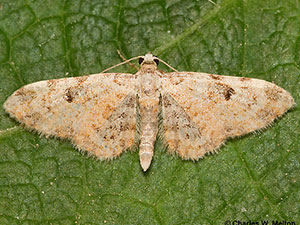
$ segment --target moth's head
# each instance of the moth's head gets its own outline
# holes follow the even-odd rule
[[[155,68],[159,63],[159,59],[155,56],[150,53],[147,53],[146,55],[139,58],[139,62],[140,66],[153,65],[155,65]]]

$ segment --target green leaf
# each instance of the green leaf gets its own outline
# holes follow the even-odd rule
[[[220,150],[219,154],[208,156],[197,162],[183,161],[178,157],[167,155],[161,144],[157,144],[152,165],[147,173],[142,173],[137,152],[124,154],[116,160],[100,162],[81,154],[67,141],[45,138],[24,129],[0,108],[0,224],[193,224],[223,224],[227,220],[252,221],[271,220],[300,222],[300,154],[299,150],[300,122],[299,108],[297,106],[266,130],[228,141]],[[158,1],[137,0],[133,1],[77,0],[68,1],[54,0],[0,0],[0,105],[17,89],[26,84],[41,80],[97,73],[121,61],[117,53],[118,49],[128,58],[146,53],[150,51],[181,71],[199,71],[220,74],[251,77],[272,81],[290,92],[299,106],[300,100],[300,29],[299,1],[293,0],[280,1],[276,0],[263,1],[257,0],[182,0]],[[133,72],[129,66],[123,66],[115,71]],[[169,70],[162,66],[161,70]]]

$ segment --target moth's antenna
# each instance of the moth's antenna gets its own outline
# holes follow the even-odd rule
[[[178,71],[174,68],[165,62],[161,59],[157,57],[153,57],[158,60],[164,64],[168,67],[175,71],[176,72],[180,72]]]
[[[118,51],[117,49],[117,52],[120,58],[122,58],[123,61],[126,61],[127,60],[122,54],[119,49]],[[137,71],[139,70],[135,65],[129,62],[128,64]]]
[[[138,58],[142,57],[144,56],[138,56],[134,57],[125,61],[121,63],[119,63],[106,69],[101,72],[102,73],[103,73],[114,68],[127,63]]]

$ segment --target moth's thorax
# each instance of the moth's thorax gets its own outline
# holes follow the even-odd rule
[[[138,93],[141,101],[143,101],[143,98],[147,99],[152,98],[158,98],[159,96],[158,88],[159,84],[159,79],[157,73],[158,71],[156,70],[152,71],[150,70],[146,72],[140,70],[137,74],[138,78]]]
[[[157,66],[155,62],[143,62],[139,71],[139,72],[146,73],[152,73],[156,71],[157,71]]]

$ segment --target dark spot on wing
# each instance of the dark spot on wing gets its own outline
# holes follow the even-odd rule
[[[220,93],[224,95],[225,99],[226,101],[227,99],[227,101],[231,99],[231,96],[235,94],[235,90],[230,86],[226,84],[219,82],[217,82],[216,85],[217,85],[216,88],[219,92]]]
[[[119,117],[119,118],[123,118],[127,117],[126,113],[124,112],[122,112]]]
[[[225,90],[224,94],[225,100],[228,100],[226,101],[230,100],[231,97],[234,93],[235,95],[235,92],[233,88],[229,87],[229,88]]]
[[[69,103],[73,102],[74,99],[77,94],[77,90],[76,89],[71,87],[72,88],[67,88],[65,91],[64,99]]]
[[[209,75],[212,79],[217,80],[221,80],[222,78],[222,77],[218,75],[211,74]]]
[[[73,101],[73,97],[70,91],[68,90],[65,95],[65,100],[70,103]]]

